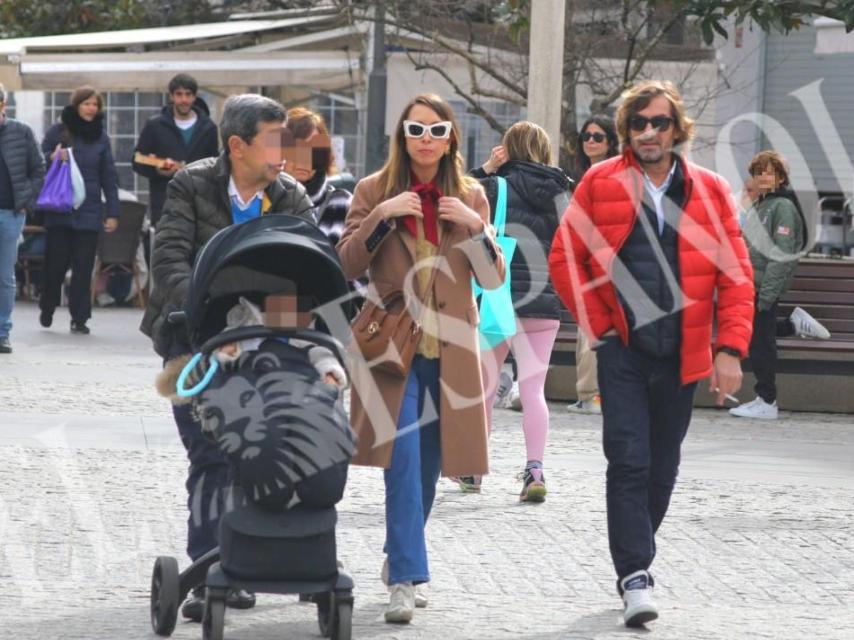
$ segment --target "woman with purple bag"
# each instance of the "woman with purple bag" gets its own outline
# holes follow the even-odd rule
[[[58,157],[67,163],[70,159],[69,148],[85,183],[85,198],[80,206],[66,211],[45,211],[46,241],[44,289],[40,299],[40,322],[43,327],[51,327],[55,309],[60,303],[61,292],[66,273],[70,266],[72,274],[68,305],[71,318],[71,333],[90,334],[86,324],[91,316],[91,280],[100,229],[110,234],[117,228],[119,212],[118,177],[111,150],[110,140],[104,127],[103,98],[93,87],[83,86],[72,92],[70,103],[63,109],[60,122],[53,125],[46,133],[41,146],[49,165]],[[106,201],[102,202],[102,190]]]

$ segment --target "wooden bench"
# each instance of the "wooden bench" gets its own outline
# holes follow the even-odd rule
[[[832,332],[830,341],[793,337],[778,339],[778,385],[781,408],[815,411],[854,412],[854,286],[854,260],[819,258],[804,258],[799,263],[791,287],[779,304],[779,318],[787,318],[796,306],[802,307]],[[561,310],[561,326],[550,362],[551,366],[546,385],[546,395],[551,399],[565,401],[575,398],[575,360],[574,353],[578,328],[567,310]],[[746,372],[744,385],[738,396],[744,400],[752,399],[753,378],[748,359],[743,364]],[[697,396],[697,405],[711,406],[712,398],[701,383]]]
[[[800,262],[789,290],[783,297],[778,307],[780,318],[788,317],[796,306],[800,306],[825,326],[831,333],[831,340],[805,340],[798,338],[778,338],[778,350],[789,350],[823,352],[854,352],[854,261],[834,259],[817,259],[807,258]]]

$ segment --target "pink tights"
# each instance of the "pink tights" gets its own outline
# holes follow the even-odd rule
[[[522,421],[528,460],[543,461],[549,426],[549,413],[544,394],[544,389],[551,353],[559,327],[559,321],[550,319],[518,318],[517,322],[518,334],[489,351],[482,352],[481,356],[488,429],[492,430],[492,407],[497,391],[500,370],[511,349],[516,361],[519,387],[523,411]]]

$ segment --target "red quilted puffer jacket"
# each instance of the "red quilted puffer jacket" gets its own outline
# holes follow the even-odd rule
[[[754,291],[751,265],[734,211],[730,189],[721,176],[679,158],[685,178],[685,204],[678,231],[679,280],[683,302],[682,315],[681,376],[684,385],[707,377],[712,373],[712,332],[717,297],[717,337],[713,348],[730,347],[746,357],[751,336],[754,311]],[[629,329],[625,311],[619,302],[611,276],[614,261],[637,221],[643,195],[643,178],[641,169],[631,150],[590,168],[576,189],[555,236],[549,258],[550,275],[556,291],[588,337],[596,338],[615,328],[624,343],[628,343]],[[622,292],[625,299],[630,297],[629,292]]]

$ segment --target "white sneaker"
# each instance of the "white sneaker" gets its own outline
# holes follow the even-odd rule
[[[623,590],[624,616],[624,624],[629,627],[639,627],[658,618],[658,609],[653,600],[653,588],[650,583],[650,577],[646,571],[641,570],[633,573],[621,580],[621,586]]]
[[[789,318],[795,329],[795,333],[800,337],[821,339],[826,340],[830,338],[831,334],[826,328],[807,312],[800,307],[795,307]]]
[[[428,605],[428,598],[426,594],[426,584],[420,584],[415,586],[414,603],[416,608],[426,608]],[[388,559],[386,558],[381,569],[381,580],[384,585],[388,586],[389,578],[389,572]]]
[[[507,408],[518,411],[522,410],[522,405],[518,381],[514,381],[508,397],[507,404]]]
[[[499,375],[499,382],[496,393],[495,399],[493,403],[493,408],[505,408],[510,393],[513,386],[512,369],[502,368]]]
[[[385,614],[385,621],[388,623],[408,623],[413,619],[415,604],[415,587],[410,583],[398,583],[390,586],[390,601]]]
[[[416,608],[426,608],[428,605],[428,597],[426,593],[426,584],[420,584],[415,586],[414,604]]]
[[[774,420],[778,419],[778,409],[776,401],[771,404],[764,401],[761,397],[757,397],[752,401],[731,409],[729,412],[733,416],[757,419]]]
[[[598,394],[590,400],[579,400],[575,403],[569,405],[567,410],[571,413],[589,415],[601,415],[601,399]]]

